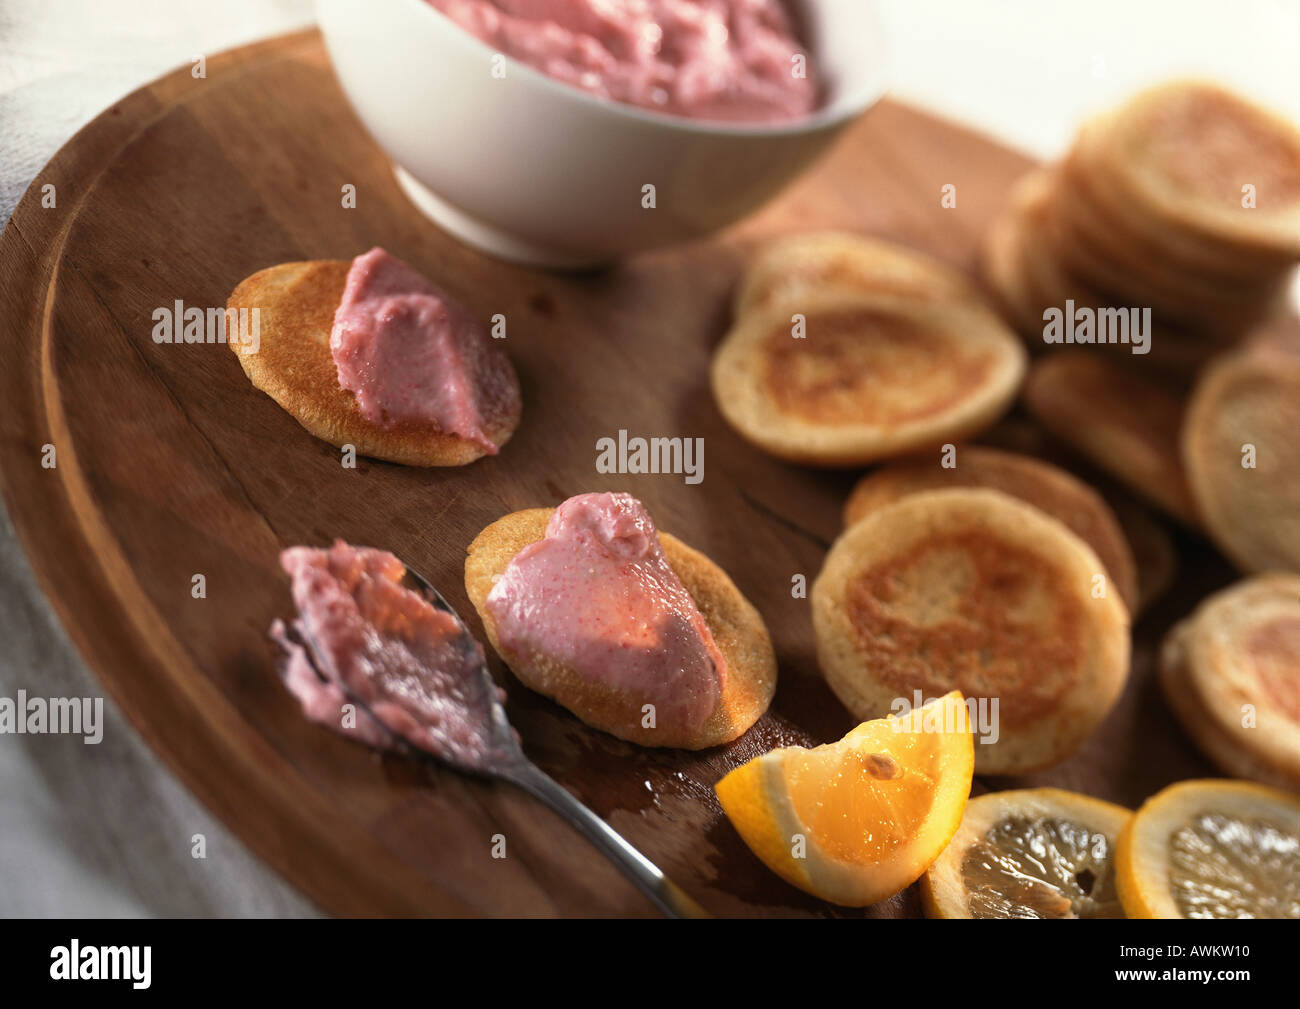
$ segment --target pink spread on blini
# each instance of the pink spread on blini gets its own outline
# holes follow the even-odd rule
[[[391,747],[397,738],[462,766],[472,766],[490,751],[494,686],[482,675],[483,651],[453,615],[430,604],[424,597],[401,584],[406,568],[393,553],[336,542],[328,549],[293,547],[283,551],[279,562],[292,581],[292,594],[299,613],[289,628],[277,619],[270,632],[287,654],[282,677],[309,719],[374,747]]]
[[[695,730],[704,724],[720,700],[727,678],[727,666],[698,607],[667,560],[654,523],[641,503],[626,493],[590,493],[567,499],[551,515],[543,539],[524,548],[513,558],[485,599],[502,648],[519,657],[541,656],[566,666],[592,685],[626,693],[631,703],[655,705],[656,724]]]
[[[487,433],[495,418],[518,415],[521,394],[512,365],[481,322],[410,266],[378,247],[354,258],[347,275],[344,293],[333,319],[330,347],[341,387],[354,393],[359,410],[368,422],[387,429],[406,423],[431,424],[443,433],[458,436],[494,455],[499,449]]]

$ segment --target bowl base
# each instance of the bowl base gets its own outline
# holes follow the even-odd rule
[[[399,165],[394,165],[394,174],[402,191],[423,214],[463,243],[494,257],[523,265],[564,270],[587,270],[607,265],[608,260],[579,257],[525,241],[469,215],[446,201],[425,186]]]

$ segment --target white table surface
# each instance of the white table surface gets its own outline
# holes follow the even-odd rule
[[[1173,75],[1205,75],[1231,83],[1300,120],[1300,3],[1293,0],[1007,0],[884,0],[881,6],[891,51],[890,74],[897,95],[992,133],[1029,152],[1047,158],[1065,149],[1077,120],[1150,82]],[[309,915],[314,908],[261,864],[174,779],[108,700],[104,741],[96,747],[59,736],[0,736],[0,916]],[[312,20],[310,0],[0,0],[0,222],[4,222],[41,167],[77,129],[125,93],[191,58],[303,26]],[[14,697],[21,687],[41,696],[101,696],[102,688],[80,660],[36,586],[6,516],[0,519],[0,696]],[[190,854],[193,834],[206,835],[208,858],[196,861]]]

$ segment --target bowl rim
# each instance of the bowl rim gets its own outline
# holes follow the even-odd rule
[[[510,63],[511,72],[520,71],[525,79],[566,101],[576,102],[611,117],[689,134],[746,138],[775,138],[798,137],[840,127],[873,107],[885,94],[883,59],[880,68],[856,98],[840,107],[825,105],[804,118],[776,124],[731,123],[715,120],[698,120],[655,111],[593,94],[571,84],[557,80],[511,56],[492,47],[461,27],[427,0],[396,0],[407,5],[422,8],[440,28],[461,40],[456,43],[482,53],[502,56]],[[876,0],[856,0],[866,7],[878,35],[884,34]],[[810,0],[795,0],[806,4]]]

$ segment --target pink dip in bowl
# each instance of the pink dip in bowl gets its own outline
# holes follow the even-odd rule
[[[557,80],[611,100],[689,119],[758,124],[786,122],[807,117],[819,104],[819,88],[783,0],[444,0],[427,0],[432,6],[489,46]]]

